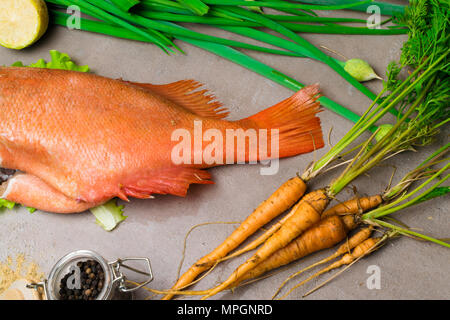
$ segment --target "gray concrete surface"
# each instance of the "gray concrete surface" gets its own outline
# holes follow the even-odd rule
[[[119,257],[144,256],[151,258],[155,279],[151,284],[152,288],[165,289],[171,286],[176,278],[185,235],[193,225],[213,221],[241,221],[280,184],[306,167],[308,163],[325,152],[326,147],[315,153],[281,160],[279,174],[272,176],[260,176],[258,165],[236,165],[211,169],[215,185],[193,186],[186,197],[162,196],[146,201],[132,200],[126,207],[127,220],[112,232],[106,232],[94,223],[95,219],[90,213],[61,215],[38,212],[31,214],[23,208],[0,213],[0,260],[25,252],[29,259],[37,261],[44,272],[48,273],[58,258],[71,251],[79,249],[93,249],[111,261]],[[54,49],[69,53],[78,63],[90,65],[93,72],[105,76],[143,82],[164,83],[191,78],[203,82],[231,111],[230,119],[247,117],[291,95],[291,91],[224,59],[186,44],[179,44],[188,54],[166,56],[155,46],[57,27],[52,27],[43,39],[31,48],[21,51],[12,51],[0,47],[0,64],[8,65],[18,60],[28,63],[41,58],[48,58],[48,50]],[[442,247],[405,238],[399,238],[391,241],[380,250],[357,264],[307,299],[450,299],[449,250]],[[364,111],[370,102],[326,66],[310,60],[251,53],[251,55],[307,84],[320,83],[323,94],[359,113]],[[405,36],[371,36],[305,35],[313,43],[331,48],[350,58],[359,57],[369,61],[382,77],[388,63],[398,57]],[[412,208],[400,214],[399,218],[406,223],[436,237],[449,237],[448,197]],[[389,162],[389,166],[380,167],[354,182],[359,194],[371,194],[380,192],[385,188],[394,165],[397,169],[396,179],[426,156],[431,147],[416,153],[406,153]],[[227,292],[214,297],[222,299],[269,299],[279,285],[289,274],[331,253],[330,249],[304,259],[270,278],[239,289],[233,293]],[[230,225],[210,225],[200,227],[192,232],[188,240],[184,270],[197,259],[218,245],[236,226]],[[332,129],[331,142],[335,142],[351,127],[352,123],[326,110],[320,114],[325,135]],[[219,267],[195,288],[207,288],[225,279],[238,264],[243,261],[242,257]],[[369,290],[366,285],[370,265],[377,265],[381,271],[381,290]],[[291,294],[290,299],[300,299],[305,292],[326,279],[328,275]],[[311,188],[323,186],[333,178],[334,173],[312,181]],[[380,90],[382,82],[374,81],[367,84],[374,91]],[[352,196],[352,190],[343,190],[338,199],[343,200]],[[142,290],[136,297],[143,298],[148,294]],[[350,13],[346,16],[365,16],[359,13]],[[227,36],[226,32],[213,32]]]

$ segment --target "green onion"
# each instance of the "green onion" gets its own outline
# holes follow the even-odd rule
[[[218,28],[249,37],[250,38],[268,43],[281,48],[295,52],[300,55],[309,57],[311,54],[309,51],[300,45],[280,37],[275,36],[271,34],[255,29],[242,27],[224,26],[218,26]]]
[[[407,33],[407,28],[395,29],[370,29],[363,27],[352,27],[336,25],[332,27],[328,26],[321,26],[305,24],[291,23],[280,22],[281,25],[293,31],[307,33],[340,34],[355,34],[378,35],[386,35],[403,34]],[[235,26],[256,27],[261,27],[262,25],[256,22],[245,21],[236,18],[232,20],[224,18],[205,16],[198,16],[178,14],[163,12],[158,12],[145,10],[143,11],[139,11],[139,15],[147,18],[175,22],[184,22],[204,24],[215,25]],[[299,17],[285,16],[288,18],[294,18],[296,20],[314,21],[315,20]]]
[[[362,93],[364,94],[372,100],[376,98],[376,95],[346,72],[343,67],[330,57],[318,49],[309,42],[295,33],[280,24],[255,13],[249,12],[244,9],[237,7],[226,7],[229,11],[240,15],[244,18],[259,22],[266,27],[278,32],[283,35],[294,41],[309,51],[308,57],[312,58],[325,63]]]
[[[69,6],[73,4],[77,5],[84,10],[88,14],[104,20],[111,23],[114,23],[121,26],[146,38],[160,47],[164,51],[167,53],[167,51],[173,51],[167,47],[167,43],[171,43],[171,41],[167,38],[161,34],[156,34],[167,41],[163,42],[158,38],[150,34],[150,31],[145,31],[138,28],[104,11],[87,2],[79,0],[71,0],[70,2],[66,0],[49,0],[49,2],[56,4],[62,4],[66,6]],[[120,12],[122,11],[111,4],[109,4]],[[96,1],[91,0],[92,3]]]
[[[192,12],[184,7],[184,6],[176,2],[168,0],[142,0],[142,1],[139,7],[143,10],[152,10],[166,12],[178,13],[185,14],[191,14]]]
[[[204,24],[217,25],[255,26],[260,26],[258,24],[237,19],[230,20],[230,19],[220,17],[202,16],[185,15],[181,14],[175,14],[166,12],[144,11],[139,11],[139,15],[148,18],[152,19],[168,21],[177,22],[184,22]]]
[[[267,7],[277,9],[295,9],[318,10],[338,10],[350,8],[358,5],[373,2],[370,0],[359,2],[359,1],[351,3],[339,5],[328,5],[326,6],[312,5],[296,4],[288,2],[282,1],[275,1],[271,2],[267,1],[255,1],[247,0],[249,1],[237,0],[202,0],[206,3],[212,5],[237,6],[244,6]]]
[[[185,30],[179,29],[174,33],[196,39],[203,39],[207,41],[215,42],[256,51],[264,52],[272,54],[299,57],[304,57],[297,53],[268,48],[249,44],[242,42],[206,35],[186,29]],[[84,19],[82,21],[82,29],[87,31],[100,33],[133,40],[144,41],[144,38],[138,34],[131,32],[125,32],[125,29],[121,29],[101,22]],[[55,10],[51,10],[54,17],[53,21],[57,24],[65,26],[68,16]],[[164,28],[165,24],[161,22],[161,29],[174,31],[173,27],[169,26]]]
[[[405,10],[405,6],[401,5],[393,4],[387,2],[375,1],[367,2],[362,0],[360,5],[349,7],[346,9],[366,12],[367,8],[372,5],[377,6],[380,10],[381,14],[386,15],[395,15],[404,14]],[[354,3],[354,0],[292,0],[297,1],[305,3],[312,3],[320,5],[330,5]]]
[[[343,23],[359,23],[366,24],[367,21],[363,19],[345,18],[318,17],[308,16],[293,16],[285,15],[267,14],[263,14],[264,17],[277,21],[281,21],[302,22],[315,22],[324,23],[328,22]]]
[[[111,0],[112,3],[122,10],[126,12],[127,12],[133,7],[140,3],[140,1],[138,0]]]
[[[221,38],[204,34],[187,29],[180,29],[159,21],[155,21],[135,14],[122,12],[110,4],[105,2],[100,2],[96,0],[90,0],[88,1],[95,2],[104,10],[120,17],[126,21],[132,22],[142,27],[152,29],[170,34],[174,36],[182,36],[200,40],[213,42],[247,49],[271,53],[293,56],[298,56],[298,54],[261,47],[238,41]]]
[[[305,86],[296,80],[265,64],[253,58],[227,46],[193,39],[181,36],[176,37],[187,43],[194,45],[238,64],[267,78],[293,91],[297,91]],[[103,22],[89,20],[82,18],[81,23],[82,30],[90,31],[137,41],[149,42],[147,39],[128,30],[117,26],[107,24]],[[318,99],[324,107],[344,117],[355,123],[359,118],[359,116],[329,98],[323,96]],[[51,12],[52,22],[59,25],[64,26],[69,15],[53,10]],[[173,24],[173,26],[181,29],[185,28]]]
[[[100,0],[75,1],[63,0],[47,0],[47,2],[63,6],[78,5],[84,13],[107,24],[102,24],[84,19],[82,29],[105,34],[156,44],[166,52],[172,51],[171,46],[181,52],[184,52],[173,43],[172,38],[198,40],[204,46],[206,41],[219,46],[213,46],[216,51],[223,46],[228,46],[273,54],[300,57],[308,57],[325,63],[357,89],[371,99],[375,99],[376,95],[356,80],[344,69],[341,62],[329,56],[298,35],[297,32],[341,34],[374,34],[381,35],[406,33],[406,28],[388,29],[371,29],[364,27],[343,26],[337,23],[365,23],[364,19],[318,17],[312,9],[323,10],[338,10],[367,4],[371,1],[351,1],[326,3],[315,5],[288,2],[283,0],[268,0],[256,1],[234,0],[183,0],[178,1],[164,0],[141,0],[129,13],[126,9],[126,4],[132,2],[118,0],[111,2]],[[214,36],[179,27],[169,22],[173,21],[210,25],[260,41],[282,50]],[[246,10],[241,7],[271,7],[278,11],[291,13],[291,15],[255,13]],[[328,107],[335,109],[353,121],[357,121],[357,115],[344,111],[342,106],[337,106],[330,102]],[[275,35],[257,29],[267,27],[281,34]],[[63,19],[60,15],[55,18],[58,24],[63,24]],[[375,130],[373,124],[366,129]],[[396,110],[392,108],[394,115]]]
[[[333,34],[347,34],[374,35],[392,35],[405,34],[409,31],[405,28],[387,29],[371,29],[364,27],[351,27],[347,26],[335,25],[322,26],[302,24],[292,23],[285,23],[281,22],[280,24],[294,32],[310,33]]]
[[[268,66],[232,48],[218,44],[180,37],[177,37],[185,42],[189,43],[229,60],[265,77],[285,87],[294,91],[299,91],[305,85],[279,71]],[[344,117],[353,122],[356,122],[359,118],[359,116],[351,111],[332,100],[322,95],[319,99],[322,106]]]
[[[177,2],[181,4],[184,7],[188,9],[194,13],[201,16],[205,15],[209,10],[209,8],[205,3],[200,0],[177,0]]]
[[[262,14],[264,13],[262,8],[258,6],[248,6],[250,7],[245,7],[248,9],[255,12]],[[246,1],[253,1],[251,0],[243,0]]]
[[[113,36],[120,38],[138,41],[150,43],[154,43],[142,36],[127,29],[118,26],[105,23],[106,22],[90,20],[82,18],[81,21],[81,29],[85,31],[93,32],[106,35]],[[52,23],[65,27],[67,20],[70,16],[62,12],[50,9],[51,16],[50,17]]]

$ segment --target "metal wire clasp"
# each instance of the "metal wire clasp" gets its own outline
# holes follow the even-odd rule
[[[153,279],[153,275],[149,258],[130,258],[120,259],[120,258],[115,261],[108,263],[112,269],[113,279],[113,283],[118,282],[118,287],[120,291],[129,293],[135,291],[151,282]],[[147,280],[138,286],[132,288],[128,288],[125,283],[126,279],[124,275],[120,270],[121,266],[122,267],[135,272],[149,277]],[[127,261],[145,261],[149,270],[143,271],[139,270],[124,264]]]

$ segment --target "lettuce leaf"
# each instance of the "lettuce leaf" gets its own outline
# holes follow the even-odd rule
[[[11,66],[20,67],[29,67],[42,68],[57,69],[74,71],[85,72],[89,72],[89,66],[81,66],[77,65],[71,60],[70,56],[65,53],[62,53],[56,50],[50,50],[51,61],[47,62],[43,59],[39,59],[36,63],[33,63],[29,65],[25,65],[20,61],[16,62]]]
[[[0,199],[0,209],[6,208],[11,210],[12,209],[13,209],[16,204],[15,203],[5,199]]]
[[[33,214],[31,213],[34,213],[37,209],[29,207],[27,207],[27,211],[28,209],[29,213]]]
[[[67,70],[83,72],[89,72],[90,70],[89,66],[80,66],[74,63],[68,54],[60,52],[56,50],[50,50],[51,61],[47,62],[43,59],[41,59],[36,62],[29,65],[25,65],[19,61],[13,64],[12,66],[21,67],[28,67],[43,68]],[[110,231],[114,229],[120,222],[126,219],[123,213],[124,206],[118,206],[114,199],[105,204],[90,210],[96,218],[96,223],[103,227],[105,230]],[[14,209],[15,203],[4,199],[0,199],[0,208],[5,207],[9,209]],[[37,210],[33,208],[27,208],[31,214]]]
[[[121,222],[123,221],[128,217],[123,215],[124,205],[118,206],[116,201],[117,200],[113,199],[108,202],[100,206],[90,209],[91,213],[96,217],[96,223],[108,232],[112,230]]]

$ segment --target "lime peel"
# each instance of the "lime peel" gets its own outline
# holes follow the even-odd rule
[[[31,45],[41,38],[46,31],[48,26],[49,20],[48,10],[44,0],[0,0],[0,45],[1,45],[7,48],[19,50]]]

